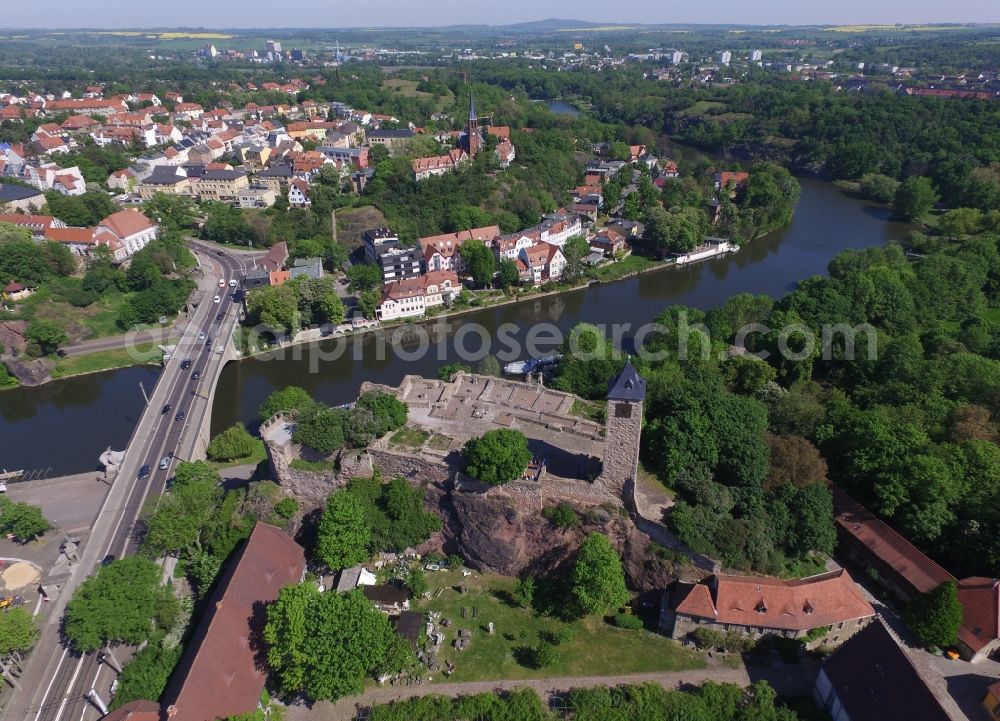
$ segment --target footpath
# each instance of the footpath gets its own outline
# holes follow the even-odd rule
[[[362,695],[343,698],[335,702],[319,702],[310,707],[303,705],[290,706],[286,713],[286,721],[352,721],[357,718],[359,709],[406,699],[431,695],[442,695],[451,697],[527,688],[535,690],[546,705],[555,697],[571,689],[632,684],[655,683],[666,689],[674,690],[691,685],[700,685],[709,681],[734,684],[745,687],[757,680],[767,680],[780,694],[796,696],[809,693],[815,669],[808,663],[786,665],[777,661],[770,667],[748,669],[741,664],[737,669],[711,660],[708,668],[684,671],[585,677],[567,677],[515,680],[480,681],[452,683],[428,683],[412,686],[382,686],[369,688]]]

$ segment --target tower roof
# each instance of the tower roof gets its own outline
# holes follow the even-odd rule
[[[615,379],[611,382],[607,396],[607,400],[643,402],[646,390],[646,382],[638,373],[629,358],[624,367]]]
[[[476,110],[474,104],[474,96],[470,95],[469,118],[469,120],[477,120]]]

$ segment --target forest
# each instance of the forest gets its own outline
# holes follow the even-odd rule
[[[723,560],[727,566],[789,575],[808,570],[812,552],[831,553],[835,541],[828,481],[840,485],[958,576],[1000,574],[1000,325],[1000,256],[995,213],[960,235],[914,235],[910,248],[918,254],[908,258],[900,244],[844,253],[830,263],[829,276],[804,279],[793,292],[777,300],[740,294],[707,312],[675,305],[657,319],[666,330],[646,348],[666,354],[666,360],[639,363],[648,383],[642,453],[644,464],[678,494],[668,522],[692,549]],[[623,361],[608,351],[602,359],[565,359],[557,370],[557,387],[597,399]],[[746,336],[743,353],[730,351],[740,327],[757,322],[769,328]],[[837,324],[863,329],[852,337],[834,333],[824,345],[823,327]],[[708,331],[691,330],[684,360],[676,340],[697,323]],[[794,357],[778,352],[783,343]],[[576,332],[598,333],[586,325]]]

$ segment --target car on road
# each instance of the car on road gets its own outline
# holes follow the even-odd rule
[[[225,280],[223,279],[219,279],[219,287],[221,288],[225,287]]]
[[[200,332],[198,336],[198,340],[204,340],[206,336],[205,332]]]
[[[168,403],[163,406],[162,410],[162,414],[166,414],[170,412],[171,408],[171,404]]]
[[[162,458],[159,464],[159,468],[162,470],[166,470],[169,466],[172,459],[173,458],[169,455]]]
[[[200,379],[201,375],[200,371],[196,371],[191,375],[192,380],[196,381]]]
[[[237,287],[238,283],[239,282],[235,279],[231,279],[229,282],[229,286],[233,288]]]
[[[175,420],[178,421],[184,420],[186,417],[186,412],[182,410],[175,415]]]
[[[181,366],[180,366],[182,370],[187,370],[191,367],[192,363],[191,359],[186,359],[182,361]]]
[[[151,469],[147,463],[146,465],[141,466],[138,472],[138,480],[144,480],[149,477]]]
[[[214,298],[213,302],[217,304],[220,303],[221,299],[220,295],[215,295]]]
[[[224,313],[218,313],[216,317],[216,321],[221,321],[224,317]]]
[[[223,251],[216,251],[216,255],[220,257],[224,257],[224,255],[225,255]]]
[[[116,556],[113,554],[108,554],[102,559],[101,564],[103,566],[108,566],[116,560]]]
[[[223,344],[219,344],[216,350],[219,354],[223,354],[225,350],[225,346]]]

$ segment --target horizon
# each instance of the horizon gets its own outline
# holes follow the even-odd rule
[[[66,0],[55,0],[43,6],[19,5],[7,9],[5,23],[8,30],[149,30],[165,28],[256,30],[295,29],[330,30],[397,30],[476,26],[500,27],[556,20],[601,25],[738,27],[806,27],[884,25],[988,25],[1000,23],[1000,5],[992,0],[972,0],[960,11],[929,1],[871,3],[860,0],[846,0],[834,8],[809,6],[789,7],[781,0],[764,0],[752,7],[726,0],[715,6],[707,19],[704,9],[669,7],[647,0],[632,5],[622,17],[608,19],[606,8],[593,0],[575,7],[575,13],[567,16],[557,11],[539,13],[536,6],[523,0],[500,8],[475,7],[460,18],[445,4],[417,7],[404,3],[391,3],[379,17],[392,18],[393,23],[373,23],[367,7],[349,7],[333,11],[319,0],[304,0],[297,9],[296,17],[312,16],[316,24],[301,26],[232,23],[230,8],[220,4],[207,7],[193,0],[177,0],[168,12],[160,6],[118,6],[108,9],[106,21],[95,22],[95,15],[104,14],[92,6],[81,6]],[[267,10],[272,8],[260,0],[249,0],[241,16],[258,17],[254,9]],[[171,25],[179,16],[190,19],[187,24]],[[712,22],[716,17],[725,17],[727,22]]]

